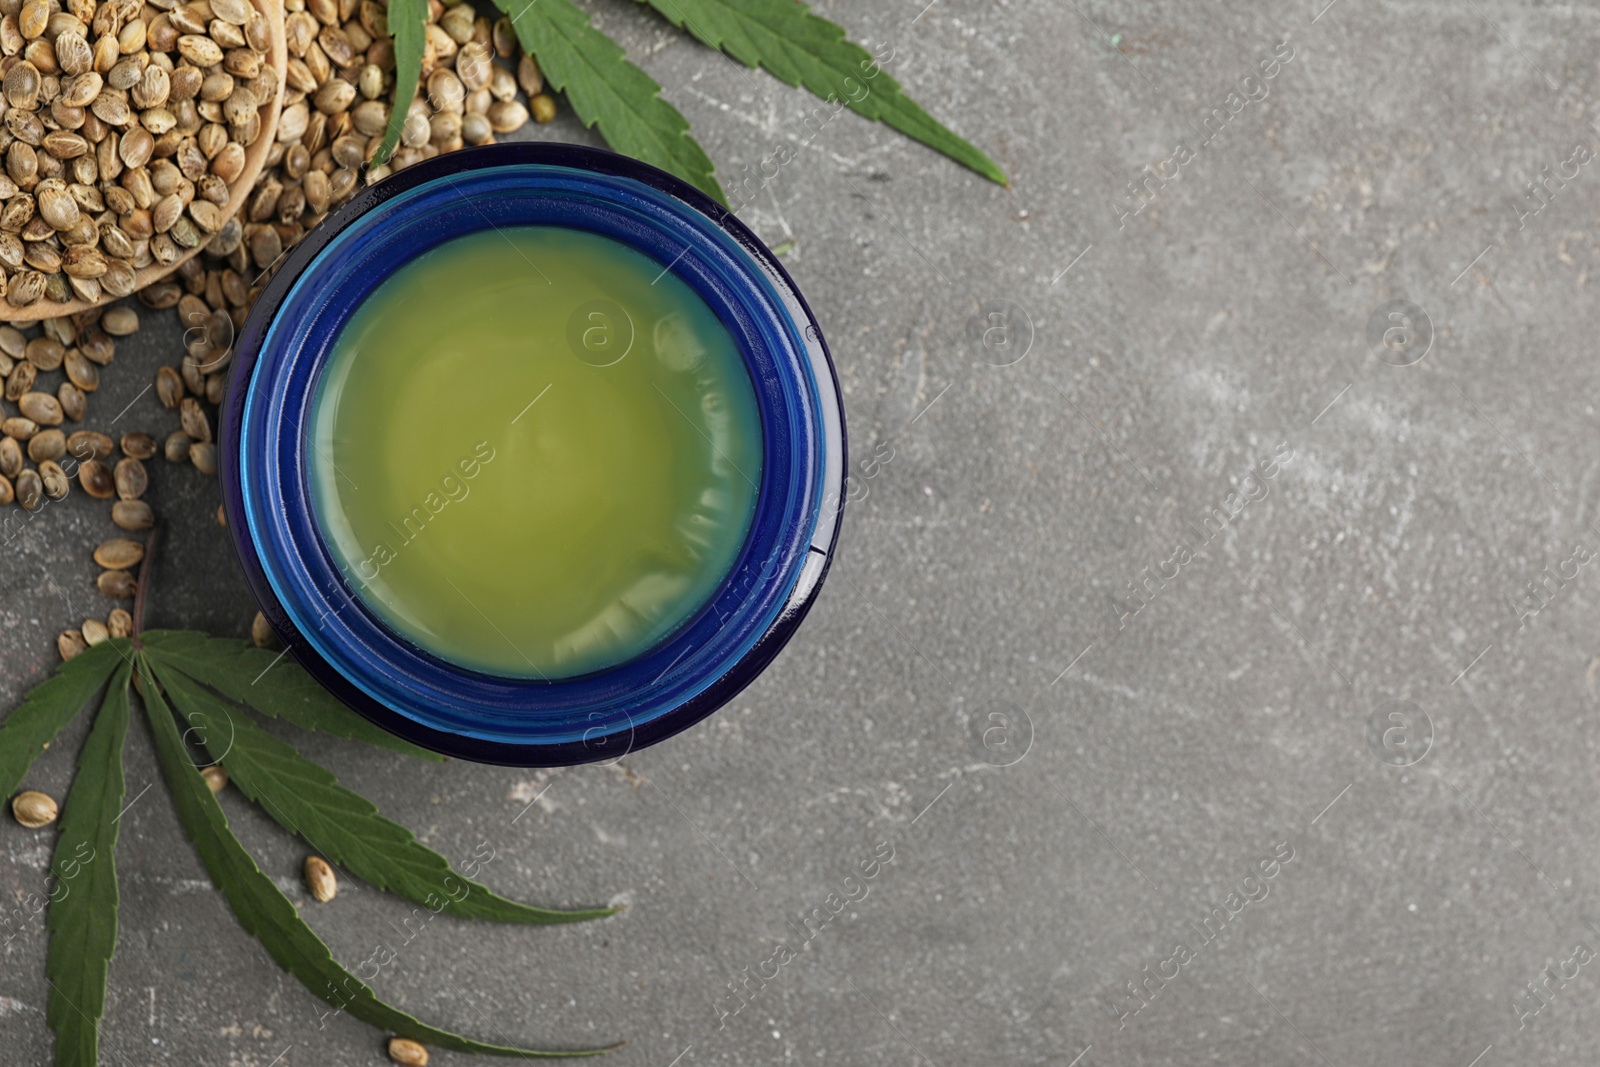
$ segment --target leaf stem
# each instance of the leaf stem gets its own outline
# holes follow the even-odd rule
[[[134,648],[139,649],[143,647],[140,638],[143,626],[144,613],[152,566],[156,549],[160,539],[161,527],[159,524],[152,527],[144,546],[145,551],[140,566],[136,582],[136,590],[132,612],[132,643]]]

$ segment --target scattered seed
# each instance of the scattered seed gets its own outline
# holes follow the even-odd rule
[[[180,403],[180,421],[184,432],[193,440],[199,442],[211,442],[212,434],[209,419],[197,399],[193,397],[185,397]]]
[[[497,101],[490,105],[487,112],[491,127],[497,133],[511,132],[526,124],[529,117],[529,110],[516,100]],[[554,116],[553,99],[548,117],[542,121],[549,122]]]
[[[30,468],[22,471],[15,481],[15,490],[18,503],[27,511],[35,511],[43,504],[43,486],[38,472]]]
[[[320,857],[313,855],[306,858],[303,867],[304,877],[308,888],[315,899],[324,903],[331,901],[337,894],[337,879],[330,865]]]
[[[65,347],[60,341],[48,336],[41,336],[28,342],[25,349],[25,358],[40,371],[54,371],[61,366],[65,353]]]
[[[426,1067],[428,1060],[428,1053],[425,1047],[412,1039],[397,1037],[390,1039],[387,1045],[387,1052],[391,1061],[404,1067]]]
[[[154,524],[154,514],[149,505],[141,500],[119,500],[112,506],[112,519],[117,526],[127,531],[140,531],[150,529]]]
[[[86,619],[81,626],[80,632],[86,644],[91,647],[98,645],[109,639],[110,635],[107,626],[97,619]]]
[[[205,203],[228,206],[202,178],[232,182],[244,165],[243,145],[232,139],[253,100],[266,100],[277,88],[237,46],[238,35],[253,46],[266,21],[254,14],[240,27],[219,13],[218,2],[237,18],[246,0],[211,0],[206,4],[159,0],[154,7],[165,13],[149,26],[150,40],[188,56],[167,74],[170,90],[166,105],[139,97],[161,83],[161,74],[131,70],[125,89],[143,112],[122,139],[138,138],[146,155],[133,167],[147,169],[152,179],[162,161],[195,158],[200,177],[184,172],[195,188],[181,209],[141,218],[152,232],[127,236],[147,242],[152,255],[190,239],[207,241],[206,252],[192,272],[138,294],[145,307],[174,307],[187,290],[218,310],[212,276],[226,269],[235,275],[226,297],[228,312],[249,308],[260,282],[245,286],[242,279],[269,269],[327,213],[361,187],[361,170],[387,123],[394,65],[385,4],[376,0],[291,0],[283,25],[289,54],[287,90],[269,164],[238,215],[207,237],[218,217]],[[471,2],[428,5],[423,26],[427,51],[402,151],[388,164],[366,172],[368,184],[421,159],[494,139],[496,129],[508,131],[529,121],[527,109],[514,98],[518,84],[533,98],[545,89],[537,64],[520,53],[511,19],[479,17]],[[177,135],[159,128],[147,150],[137,134],[150,131],[144,114],[177,114],[178,101],[193,101],[202,121],[200,131],[172,150]],[[190,395],[217,402],[223,385],[215,379],[201,381],[186,374],[180,380]],[[208,68],[198,66],[195,49],[208,52],[207,40],[223,45],[224,62]],[[137,210],[150,213],[176,190],[150,182],[149,195]],[[206,351],[189,354],[210,366],[220,345],[211,342],[208,324]],[[184,393],[169,384],[161,399],[176,406]],[[182,319],[189,328],[206,322],[203,316]],[[133,205],[117,208],[119,225]]]
[[[198,397],[204,395],[205,386],[204,373],[197,360],[190,358],[184,360],[180,366],[180,372],[184,385],[188,392]]]
[[[50,426],[59,425],[63,418],[63,413],[57,398],[47,393],[37,392],[24,393],[17,403],[23,416],[41,425]]]
[[[82,420],[87,413],[87,394],[70,381],[63,381],[58,386],[56,399],[61,409],[64,419],[76,422]]]
[[[6,378],[5,399],[14,402],[18,401],[22,395],[32,388],[39,369],[32,362],[21,362],[16,364]]]
[[[493,69],[490,82],[488,87],[491,95],[495,100],[508,101],[516,97],[518,86],[516,79],[510,70],[503,66],[496,65]]]
[[[139,317],[135,309],[127,306],[117,306],[107,310],[100,322],[101,328],[113,336],[128,336],[138,331],[140,327]]]
[[[251,629],[252,642],[258,647],[272,649],[278,648],[280,643],[275,632],[262,613],[257,612],[252,622]]]
[[[98,329],[94,329],[85,337],[80,338],[78,346],[85,356],[100,366],[107,366],[113,361],[115,353],[115,344],[109,335]]]
[[[493,140],[493,129],[487,116],[478,112],[470,112],[463,116],[461,124],[461,135],[465,143],[471,145],[479,145],[489,143]]]
[[[77,630],[67,630],[58,635],[57,647],[63,661],[68,661],[85,651],[88,647],[81,632]]]
[[[53,460],[48,460],[39,464],[39,474],[45,494],[54,500],[60,500],[66,497],[70,490],[70,479],[61,466]]]
[[[65,373],[71,383],[86,392],[97,391],[99,383],[99,367],[85,355],[81,349],[74,348],[67,351],[64,360]]]
[[[94,552],[94,559],[97,564],[106,570],[127,570],[138,564],[144,558],[144,549],[142,543],[126,538],[112,538],[101,543]]]
[[[67,451],[80,461],[109,458],[114,446],[111,438],[105,434],[86,430],[73,432],[67,439]]]
[[[89,496],[96,499],[111,499],[115,494],[115,485],[112,472],[101,461],[91,459],[80,464],[77,473],[80,485]]]
[[[497,58],[506,59],[516,53],[517,42],[513,25],[508,16],[503,16],[494,23],[492,31],[492,42]]]
[[[112,638],[124,638],[132,636],[133,624],[132,617],[129,612],[121,608],[115,608],[108,615],[106,622],[108,632]]]
[[[96,584],[99,592],[110,599],[124,600],[133,598],[136,590],[136,581],[133,575],[124,570],[109,570],[103,572],[98,576]]]
[[[155,383],[157,396],[163,407],[176,408],[183,397],[184,389],[183,381],[178,372],[168,365],[158,369]]]
[[[158,448],[157,442],[150,434],[142,432],[132,432],[122,435],[119,444],[124,455],[132,459],[143,460],[152,458],[157,454]]]
[[[518,61],[517,75],[518,83],[531,100],[543,92],[543,77],[537,62],[531,55],[524,53]]]
[[[129,0],[0,0],[1,92],[0,190],[0,296],[12,305],[134,295],[134,269],[173,261],[201,244],[203,254],[137,295],[145,308],[179,310],[188,359],[156,371],[156,399],[178,412],[181,429],[161,441],[144,432],[121,436],[123,459],[112,467],[115,444],[107,435],[81,429],[66,436],[63,421],[81,422],[119,339],[140,331],[140,311],[128,304],[48,321],[40,338],[0,323],[0,371],[14,416],[0,419],[0,505],[17,499],[32,511],[69,493],[71,483],[60,461],[73,456],[80,485],[92,498],[112,500],[111,519],[123,531],[138,532],[154,526],[144,462],[158,453],[212,475],[219,464],[207,407],[222,401],[235,333],[281,255],[362,185],[362,170],[387,122],[395,67],[382,0],[288,0],[289,91],[267,166],[253,190],[233,188],[261,126],[255,103],[276,94],[282,77],[263,66],[267,23],[247,0],[153,0],[141,10]],[[470,4],[447,0],[426,9],[426,58],[401,153],[366,175],[368,184],[418,161],[555,117],[556,105],[533,58],[520,53],[510,18],[480,18]],[[115,599],[132,597],[138,542],[118,537],[96,549],[101,593]],[[57,637],[63,659],[87,647],[86,635],[131,635],[132,619],[119,608],[106,620]],[[426,1049],[398,1037],[390,1046],[396,1063],[427,1063]],[[276,641],[263,616],[252,622],[253,641]],[[35,389],[37,374],[60,369],[65,380]]]
[[[27,452],[30,459],[37,464],[49,460],[58,460],[66,453],[66,437],[60,430],[52,429],[38,433],[28,441]]]
[[[22,441],[30,440],[39,430],[39,425],[30,419],[23,417],[9,417],[0,422],[0,432],[7,437]]]
[[[141,460],[131,457],[125,457],[116,464],[113,474],[114,485],[118,496],[123,500],[133,500],[142,497],[148,487],[149,482],[147,470]]]
[[[216,454],[215,446],[209,442],[195,442],[190,446],[189,457],[192,464],[203,473],[209,475],[215,475],[217,471]]]
[[[174,431],[165,439],[163,451],[166,459],[171,462],[182,462],[189,459],[193,440],[181,431]]]
[[[30,790],[18,794],[12,801],[12,808],[14,816],[19,823],[28,829],[39,829],[54,822],[58,815],[58,806],[55,800],[42,792]]]
[[[201,773],[212,793],[217,794],[227,787],[229,779],[227,773],[224,768],[219,765],[212,765],[201,769]]]

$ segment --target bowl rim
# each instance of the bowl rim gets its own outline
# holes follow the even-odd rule
[[[253,595],[292,655],[329,691],[382,729],[434,751],[479,762],[524,766],[549,766],[616,760],[626,753],[672,736],[706,717],[752,682],[786,644],[816,600],[836,547],[843,507],[847,450],[842,399],[835,368],[815,316],[778,258],[729,210],[685,182],[644,163],[600,149],[547,142],[517,142],[469,149],[423,161],[361,190],[286,256],[260,297],[238,341],[220,417],[219,463],[229,537]],[[814,467],[817,503],[806,505],[812,528],[779,578],[791,590],[763,630],[756,626],[745,650],[719,670],[699,675],[694,695],[639,722],[629,710],[625,729],[586,730],[580,740],[512,741],[474,735],[418,720],[418,704],[399,701],[412,709],[407,715],[372,694],[324,655],[295,621],[268,574],[245,501],[241,434],[249,409],[250,387],[274,322],[295,293],[300,279],[345,232],[395,199],[439,180],[528,165],[599,177],[604,182],[633,181],[659,197],[682,202],[674,207],[721,231],[751,262],[744,267],[775,292],[777,312],[799,337],[791,339],[815,395],[813,457],[794,461]],[[725,578],[719,592],[739,573],[738,567]],[[769,481],[764,463],[762,496]],[[766,402],[757,397],[766,423]]]
[[[245,150],[245,165],[229,187],[229,202],[222,206],[223,225],[238,218],[258,180],[267,167],[267,158],[276,141],[286,83],[287,59],[285,12],[282,0],[252,0],[253,7],[267,19],[269,37],[267,57],[276,74],[276,92],[258,107],[261,124],[257,137]],[[0,295],[0,322],[16,325],[72,316],[86,311],[108,307],[170,277],[183,265],[206,251],[215,235],[209,234],[207,239],[184,251],[168,264],[153,263],[135,270],[133,290],[122,297],[103,292],[99,299],[91,301],[78,297],[64,303],[56,303],[43,296],[32,304],[16,307]]]

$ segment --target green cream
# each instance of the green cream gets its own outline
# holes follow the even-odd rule
[[[361,305],[336,341],[313,401],[309,474],[317,520],[331,551],[358,596],[397,634],[447,661],[498,676],[553,679],[587,674],[631,659],[650,649],[697,613],[731,570],[749,529],[763,459],[760,420],[751,381],[733,338],[702,299],[662,263],[600,235],[554,227],[520,227],[459,237],[395,272]]]

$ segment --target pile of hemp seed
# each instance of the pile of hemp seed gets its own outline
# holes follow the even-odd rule
[[[232,190],[247,148],[262,134],[258,111],[277,81],[265,64],[265,20],[246,0],[0,0],[0,293],[16,305],[133,295],[144,310],[126,302],[21,327],[0,324],[0,512],[15,506],[35,513],[77,490],[108,503],[115,532],[94,549],[98,590],[114,607],[58,635],[58,650],[65,660],[106,639],[131,635],[135,572],[157,518],[144,497],[155,457],[213,476],[218,468],[213,428],[238,330],[283,255],[357,189],[440,153],[484,143],[557,113],[534,58],[520,51],[510,21],[480,15],[471,3],[430,0],[421,75],[397,151],[385,165],[368,166],[381,145],[394,95],[395,63],[385,4],[374,0],[284,0],[287,61],[281,117],[261,175],[249,190]],[[114,438],[87,425],[90,400],[115,357],[117,342],[139,331],[141,314],[176,314],[184,331],[184,350],[157,371],[152,390],[176,418],[164,432],[129,431]],[[133,270],[173,261],[199,245],[202,250],[160,281],[133,292]],[[259,614],[250,628],[257,645],[276,641]],[[235,195],[245,199],[225,223],[220,214]]]

